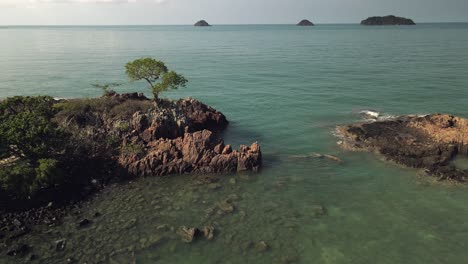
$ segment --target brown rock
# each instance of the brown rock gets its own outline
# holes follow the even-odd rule
[[[232,204],[230,200],[226,199],[228,200],[223,200],[222,202],[218,203],[218,208],[224,213],[232,213],[235,209],[234,205]]]
[[[447,179],[459,181],[465,181],[468,177],[468,171],[452,165],[452,160],[458,155],[467,155],[468,145],[468,120],[450,115],[434,114],[436,115],[418,116],[402,116],[394,119],[369,123],[363,123],[338,127],[337,131],[343,139],[341,146],[346,149],[353,150],[365,150],[378,152],[388,159],[406,166],[425,169],[428,174],[435,176],[442,180]]]
[[[196,234],[198,231],[198,229],[196,228],[191,228],[183,226],[181,226],[176,232],[176,234],[180,236],[183,242],[190,243],[195,239]]]
[[[214,232],[215,230],[213,226],[205,226],[203,229],[203,233],[204,237],[208,240],[213,240],[214,238]]]

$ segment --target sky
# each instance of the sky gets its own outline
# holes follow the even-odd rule
[[[192,24],[201,19],[205,19],[212,24],[287,24],[296,23],[302,19],[308,19],[315,23],[357,23],[370,16],[392,14],[411,18],[417,22],[468,22],[468,0],[0,0],[0,25],[187,25]]]

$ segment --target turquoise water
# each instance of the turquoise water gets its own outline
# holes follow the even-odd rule
[[[126,248],[113,257],[143,263],[229,263],[391,263],[466,263],[468,258],[468,194],[466,186],[437,183],[420,177],[420,171],[398,167],[368,153],[352,153],[338,149],[333,132],[335,125],[359,121],[358,111],[370,108],[389,115],[442,112],[467,117],[468,79],[468,24],[423,24],[412,27],[363,27],[356,25],[320,25],[310,28],[281,25],[269,26],[217,26],[209,28],[197,28],[181,26],[109,27],[18,27],[0,28],[0,97],[16,95],[47,94],[57,97],[79,97],[100,95],[100,91],[90,86],[95,83],[123,82],[118,91],[147,91],[143,83],[127,83],[124,70],[125,63],[138,57],[151,56],[162,60],[189,79],[188,88],[166,93],[171,99],[190,96],[199,99],[223,112],[232,123],[224,135],[227,142],[235,145],[259,141],[265,155],[265,167],[259,175],[221,176],[222,188],[215,190],[194,183],[192,176],[181,176],[161,179],[144,179],[125,186],[114,186],[89,202],[81,211],[86,215],[98,210],[103,214],[88,231],[74,231],[75,219],[70,215],[70,229],[62,227],[46,233],[37,232],[24,238],[33,241],[48,263],[59,263],[68,256],[95,261],[95,254],[108,261],[108,252]],[[164,224],[176,229],[181,225],[194,226],[213,224],[217,229],[216,240],[208,242],[202,240],[189,245],[178,241],[171,230],[163,232],[155,227]],[[236,210],[230,215],[206,218],[206,210],[232,195]],[[69,239],[69,250],[57,255],[47,255],[50,244],[64,236]],[[328,160],[293,158],[313,152],[335,155],[344,160],[341,165]],[[267,252],[257,252],[254,244],[263,240],[270,246]],[[141,246],[155,236],[165,238],[152,246]],[[317,213],[317,208],[326,208],[323,213]],[[228,182],[232,178],[237,179],[235,184]]]

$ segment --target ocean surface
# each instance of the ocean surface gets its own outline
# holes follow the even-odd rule
[[[115,82],[122,83],[116,90],[120,92],[149,92],[144,83],[129,83],[125,75],[124,63],[142,57],[152,57],[165,61],[169,67],[184,75],[190,81],[187,88],[165,93],[168,98],[192,97],[207,103],[225,114],[231,123],[224,135],[226,142],[235,145],[260,142],[264,155],[264,169],[258,174],[220,175],[221,188],[197,184],[196,178],[187,175],[137,180],[129,184],[112,186],[89,201],[80,210],[84,215],[101,214],[89,229],[76,231],[76,216],[70,215],[62,227],[43,229],[25,237],[44,263],[61,263],[69,257],[78,263],[119,260],[113,263],[361,263],[455,264],[468,263],[468,186],[437,182],[424,177],[420,171],[397,166],[369,153],[341,151],[333,132],[337,125],[361,121],[359,111],[372,110],[384,115],[446,113],[468,117],[468,24],[421,24],[416,26],[365,27],[357,25],[318,25],[314,27],[299,27],[286,25],[216,26],[204,29],[185,26],[41,27],[0,27],[0,97],[46,94],[62,98],[99,96],[101,92],[91,84]],[[202,226],[208,224],[216,226],[215,240],[186,244],[177,239],[173,230],[181,226]],[[233,214],[210,216],[213,208],[227,198],[236,206]],[[340,164],[330,160],[303,157],[315,152],[337,156],[344,161]],[[55,240],[67,238],[67,250],[57,253],[52,249]],[[268,244],[268,250],[260,253],[256,248],[260,240]]]

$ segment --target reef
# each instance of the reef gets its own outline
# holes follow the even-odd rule
[[[401,116],[387,120],[341,126],[337,128],[338,135],[344,139],[339,143],[343,148],[354,151],[361,150],[376,152],[382,155],[389,160],[410,167],[424,169],[427,175],[435,176],[440,180],[453,180],[459,182],[465,182],[468,178],[468,171],[461,166],[457,166],[453,161],[457,158],[462,158],[468,156],[468,120],[463,118],[445,114],[433,114],[424,116]]]

